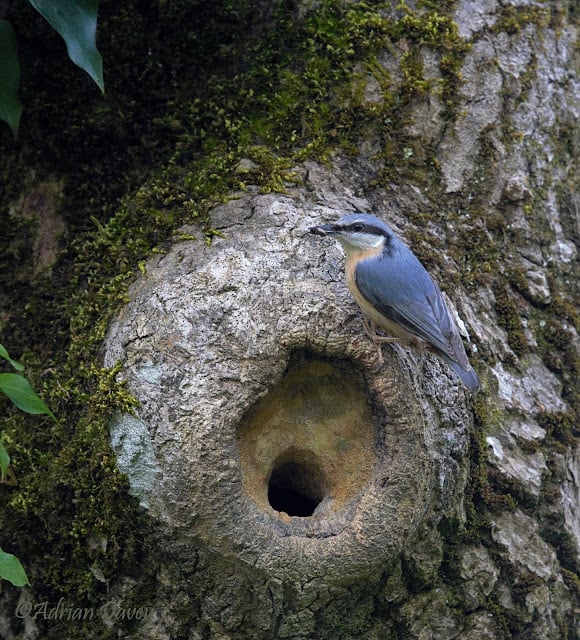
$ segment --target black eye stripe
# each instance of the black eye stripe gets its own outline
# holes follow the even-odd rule
[[[384,230],[377,226],[363,223],[361,222],[354,222],[345,227],[345,230],[355,232],[372,234],[373,235],[382,236],[388,238],[388,234]]]

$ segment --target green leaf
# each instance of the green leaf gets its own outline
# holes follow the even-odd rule
[[[20,587],[29,584],[29,580],[21,563],[15,556],[0,549],[0,578],[6,579],[15,586]]]
[[[19,96],[20,74],[20,67],[15,34],[14,30],[11,24],[5,20],[0,20],[0,118],[8,124],[15,136],[17,135],[22,111],[22,107]]]
[[[12,373],[0,373],[0,390],[21,410],[31,414],[45,414],[49,416],[57,422],[56,418],[34,391],[26,378],[21,375]]]
[[[0,357],[4,358],[6,360],[18,371],[24,371],[24,366],[17,362],[12,359],[5,348],[1,343],[0,346]]]
[[[10,463],[10,457],[1,441],[0,443],[0,476],[3,481]]]
[[[98,0],[29,0],[30,4],[35,8],[64,39],[69,57],[75,64],[88,73],[104,94],[104,84],[102,68],[102,58],[96,47],[96,36]]]

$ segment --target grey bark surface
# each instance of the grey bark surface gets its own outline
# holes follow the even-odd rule
[[[110,330],[105,363],[110,367],[123,358],[129,387],[140,399],[139,419],[122,417],[112,426],[115,443],[137,494],[154,515],[199,536],[225,554],[236,556],[282,580],[329,579],[337,582],[373,571],[392,559],[432,504],[435,477],[441,479],[439,491],[451,492],[456,473],[448,454],[463,455],[470,421],[464,397],[449,372],[429,356],[420,358],[399,347],[392,347],[384,368],[373,374],[376,350],[362,332],[361,316],[344,286],[341,250],[310,235],[307,230],[320,220],[331,220],[347,209],[368,209],[370,204],[333,190],[334,207],[315,205],[296,196],[258,195],[238,199],[214,212],[213,223],[223,236],[208,246],[201,242],[182,242],[154,264],[150,263],[145,277],[131,291],[132,301]],[[346,458],[362,433],[343,434],[341,442],[318,440],[322,429],[338,428],[343,416],[368,432],[358,457],[360,467],[346,470],[347,461],[327,466],[322,499],[327,503],[312,518],[284,518],[267,504],[267,477],[280,454],[307,447],[322,464],[331,447],[341,447]],[[249,429],[243,420],[259,399],[280,414],[267,460],[244,460]],[[332,175],[312,165],[309,174],[321,199],[331,189]],[[132,456],[125,456],[124,437],[136,441],[135,432],[141,433],[135,453],[145,446],[144,464],[136,468]],[[271,402],[268,394],[287,379],[289,366],[297,379]],[[243,475],[252,475],[252,464],[263,465],[265,477],[253,483]],[[308,422],[308,433],[301,439],[300,422]],[[335,378],[329,389],[321,388],[329,376]],[[352,396],[343,407],[340,396],[351,392]],[[365,402],[356,403],[362,388]]]
[[[134,638],[385,638],[493,640],[508,637],[544,640],[580,636],[579,602],[553,543],[543,534],[545,518],[557,522],[577,563],[580,558],[580,451],[575,445],[543,449],[549,435],[540,418],[568,412],[561,381],[533,349],[538,340],[528,321],[532,305],[547,305],[556,294],[577,303],[578,196],[573,192],[577,147],[561,148],[560,132],[579,126],[580,102],[575,45],[577,31],[571,23],[541,28],[531,23],[512,35],[493,29],[501,6],[491,1],[460,2],[455,15],[462,35],[473,44],[462,69],[463,83],[455,122],[445,122],[436,96],[416,106],[408,133],[429,142],[436,140],[445,190],[449,197],[488,193],[488,209],[506,218],[511,235],[503,249],[528,278],[525,296],[513,291],[529,347],[524,357],[513,352],[507,331],[499,326],[494,291],[483,283],[468,292],[455,286],[446,292],[468,336],[480,347],[471,354],[494,415],[481,436],[488,446],[488,470],[518,494],[519,506],[499,508],[489,515],[488,537],[450,541],[442,523],[464,523],[467,517],[464,495],[471,471],[469,444],[474,429],[473,402],[446,367],[429,355],[418,355],[399,346],[384,346],[385,367],[374,373],[375,349],[362,331],[361,317],[344,284],[342,253],[337,246],[308,235],[308,227],[356,210],[377,213],[406,238],[414,227],[407,214],[433,206],[428,193],[415,185],[367,186],[375,171],[371,139],[356,164],[337,155],[329,168],[311,162],[295,168],[304,180],[281,194],[261,195],[252,189],[211,212],[212,225],[220,234],[209,247],[202,239],[177,241],[163,257],[152,259],[130,293],[130,302],[108,331],[104,365],[123,364],[121,376],[141,403],[136,416],[119,416],[111,426],[112,444],[133,491],[157,525],[155,557],[161,558],[151,613]],[[273,472],[289,463],[307,478],[291,486],[312,494],[317,505],[311,516],[293,516],[274,508],[267,497]],[[445,277],[461,268],[445,249],[455,237],[454,225],[433,221],[422,232],[441,241],[444,268],[434,275],[445,292]],[[579,342],[573,326],[561,327],[577,354]],[[526,205],[532,195],[544,216],[531,219]],[[452,579],[444,573],[452,560],[459,569]],[[369,78],[368,100],[378,99]],[[130,582],[118,587],[121,594],[129,592]],[[385,52],[385,66],[395,64]]]

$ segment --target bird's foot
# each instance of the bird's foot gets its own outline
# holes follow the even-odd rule
[[[378,327],[373,321],[365,317],[363,320],[364,331],[376,347],[377,355],[377,361],[372,369],[372,373],[377,373],[382,368],[384,361],[381,345],[385,343],[394,343],[399,342],[398,338],[379,335],[377,332]]]
[[[372,341],[375,345],[379,344],[388,343],[399,343],[400,339],[396,337],[379,335],[377,332],[378,327],[375,322],[365,317],[363,320],[363,326],[366,334]]]

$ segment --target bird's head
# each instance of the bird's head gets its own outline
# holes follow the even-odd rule
[[[367,214],[358,213],[344,216],[335,223],[316,226],[311,228],[310,232],[317,235],[331,237],[339,241],[347,253],[356,252],[364,252],[382,249],[385,245],[390,243],[394,235],[390,228],[383,222],[374,216]]]

